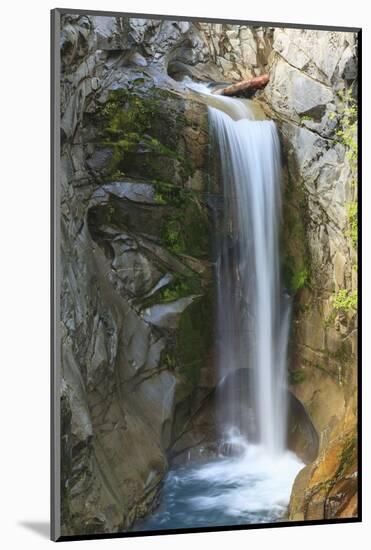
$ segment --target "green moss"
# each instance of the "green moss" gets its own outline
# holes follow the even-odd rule
[[[349,90],[345,90],[337,92],[342,102],[340,128],[336,134],[341,143],[344,145],[351,170],[351,186],[356,192],[357,165],[358,157],[357,127],[358,115],[358,108],[357,103]],[[349,230],[348,235],[354,248],[357,248],[358,240],[358,211],[357,200],[351,202],[347,204]]]
[[[347,207],[348,219],[349,226],[350,228],[348,232],[348,236],[350,237],[353,247],[357,249],[358,239],[358,203],[355,201],[348,203]]]
[[[207,292],[203,297],[193,302],[183,313],[181,317],[177,334],[177,355],[179,363],[178,371],[194,388],[199,383],[200,371],[202,367],[206,365],[211,339],[211,333],[213,324],[211,316],[212,308],[209,295]]]
[[[98,111],[96,115],[96,124],[98,128],[98,141],[103,146],[112,148],[113,151],[110,168],[111,173],[120,172],[125,173],[127,166],[133,162],[132,156],[140,150],[144,150],[155,155],[162,156],[179,161],[180,165],[187,165],[188,161],[178,154],[176,150],[161,142],[157,137],[153,136],[153,128],[158,125],[158,118],[163,106],[159,97],[155,94],[143,97],[125,89],[110,91],[107,102]],[[145,167],[145,161],[142,166]]]
[[[294,295],[310,284],[310,260],[305,229],[305,215],[307,211],[307,207],[306,196],[302,188],[294,185],[289,177],[285,190],[283,205],[284,209],[283,215],[284,223],[283,221],[281,240],[282,241],[281,248],[285,253],[281,260],[281,267],[283,278],[283,283],[290,293]]]
[[[339,457],[340,458],[340,462],[335,478],[338,479],[343,477],[356,461],[357,449],[357,436],[351,436],[346,440],[343,448],[341,453]]]
[[[147,139],[146,143],[152,150],[154,152],[162,156],[166,156],[170,158],[173,158],[178,160],[182,160],[182,157],[178,155],[176,151],[175,151],[163,144],[157,139],[152,137]]]
[[[311,116],[307,115],[303,115],[300,117],[300,121],[301,125],[303,125],[305,121],[311,121],[314,119]]]
[[[191,192],[178,186],[174,186],[172,183],[155,180],[153,183],[155,188],[155,197],[156,201],[160,204],[166,204],[178,208],[183,208],[187,199]]]
[[[352,171],[356,173],[357,166],[358,152],[357,131],[358,109],[356,100],[354,99],[350,90],[340,90],[338,94],[342,102],[343,106],[340,113],[341,115],[340,128],[336,134],[340,141],[347,148],[347,156],[349,160]]]
[[[183,279],[177,278],[172,284],[160,290],[159,295],[162,301],[171,301],[176,300],[189,295],[196,291],[200,292],[200,285],[196,283],[195,279]]]
[[[168,350],[164,352],[163,352],[161,360],[162,365],[167,367],[166,368],[170,370],[174,370],[176,367],[176,360],[174,356],[174,353],[172,353]]]
[[[289,384],[291,385],[295,385],[303,383],[306,379],[306,374],[303,370],[299,369],[295,369],[297,370],[291,371],[289,373]]]
[[[115,90],[110,92],[109,97],[106,103],[102,108],[100,112],[103,124],[103,133],[109,136],[122,136],[123,134],[132,133],[140,135],[151,128],[151,124],[159,107],[158,101],[147,98],[142,98],[125,89]]]
[[[328,329],[334,322],[336,316],[336,312],[333,311],[323,319],[323,327],[326,329]]]
[[[293,274],[293,276],[291,282],[291,287],[293,292],[296,293],[300,290],[306,286],[309,280],[309,272],[307,267],[306,266],[302,266],[296,270]]]
[[[209,221],[206,209],[199,199],[196,192],[174,187],[171,188],[166,185],[160,184],[156,197],[159,204],[167,204],[172,207],[163,221],[161,233],[161,243],[166,249],[175,254],[185,254],[200,258],[207,258],[209,253]]]
[[[116,170],[109,176],[109,180],[115,179],[119,180],[125,177],[125,173],[124,172],[120,170]]]
[[[295,295],[297,293],[309,284],[309,270],[307,265],[300,263],[296,260],[294,256],[286,255],[283,260],[282,270],[284,283],[289,292]]]
[[[309,303],[303,304],[299,302],[298,301],[295,305],[295,312],[302,315],[308,313],[311,309],[312,306]]]
[[[328,372],[328,371],[325,365],[321,363],[315,363],[314,367],[319,370],[326,372]]]
[[[161,238],[163,246],[168,250],[176,254],[183,254],[186,250],[186,245],[184,237],[184,233],[180,219],[173,219],[165,225],[162,234]]]

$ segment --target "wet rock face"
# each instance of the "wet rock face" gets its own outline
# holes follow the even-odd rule
[[[351,100],[357,98],[357,52],[356,35],[352,33],[315,31],[292,29],[245,29],[230,25],[203,24],[202,29],[214,60],[226,81],[235,81],[265,73],[269,73],[269,83],[258,98],[270,118],[275,119],[280,131],[283,155],[283,204],[282,265],[286,287],[295,295],[292,340],[290,347],[290,391],[309,416],[319,440],[318,457],[300,473],[294,486],[290,508],[290,518],[295,519],[349,517],[356,515],[357,500],[356,491],[356,403],[357,321],[355,308],[339,302],[338,296],[357,296],[357,261],[356,244],[352,236],[352,212],[357,196],[356,170],[352,144],[343,139],[341,132],[349,128],[349,113],[355,107]],[[295,413],[290,420],[290,443],[303,458],[308,441],[295,427]],[[340,464],[342,453],[351,455],[345,466]],[[346,432],[340,436],[342,426]]]
[[[154,505],[159,483],[167,469],[170,449],[185,428],[185,424],[200,407],[214,386],[209,371],[211,312],[211,270],[209,260],[210,221],[205,201],[207,165],[207,116],[205,106],[187,98],[183,90],[175,91],[165,69],[175,50],[190,63],[202,58],[202,49],[190,44],[193,39],[189,24],[94,17],[65,16],[62,25],[62,99],[61,212],[62,258],[61,314],[62,388],[62,533],[66,535],[119,531],[127,528]]]
[[[356,199],[356,170],[350,147],[339,135],[347,123],[347,112],[352,106],[350,97],[355,98],[357,88],[356,37],[350,33],[278,29],[274,32],[270,62],[270,81],[261,98],[267,103],[280,129],[285,162],[284,189],[283,265],[286,283],[296,295],[290,367],[291,391],[306,409],[320,438],[319,454],[316,460],[299,475],[293,489],[290,513],[292,519],[311,519],[353,516],[356,512],[356,419],[355,415],[357,318],[354,308],[338,306],[337,297],[341,295],[354,296],[357,290],[357,260],[356,247],[351,237],[350,209]],[[341,457],[353,439],[351,473],[340,470],[339,457],[331,467],[327,468],[335,452]],[[349,483],[342,493],[340,488],[343,473]],[[346,435],[339,435],[340,428],[346,422]]]

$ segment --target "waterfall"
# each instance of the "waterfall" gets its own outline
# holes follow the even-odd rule
[[[216,250],[218,303],[217,308],[218,360],[221,379],[226,381],[226,391],[221,393],[219,408],[223,429],[233,428],[246,437],[253,432],[255,440],[272,455],[282,453],[286,447],[286,355],[290,310],[289,299],[282,294],[280,276],[278,235],[281,212],[280,181],[280,150],[278,134],[274,122],[265,120],[257,120],[250,102],[237,99],[218,97],[209,102],[209,116],[214,144],[219,153],[223,196],[223,206],[219,215]],[[248,386],[244,382],[246,372],[251,372]]]
[[[265,120],[253,102],[212,95],[205,85],[191,83],[189,87],[201,94],[208,105],[214,168],[220,166],[222,205],[218,207],[219,201],[211,202],[215,211],[215,247],[217,290],[217,359],[220,378],[216,393],[222,452],[216,457],[200,463],[190,461],[170,471],[166,477],[161,505],[156,513],[140,526],[138,530],[249,524],[278,521],[284,517],[295,477],[304,465],[286,446],[287,389],[286,378],[287,345],[291,310],[290,298],[281,291],[278,236],[281,213],[280,186],[280,148],[275,123]]]

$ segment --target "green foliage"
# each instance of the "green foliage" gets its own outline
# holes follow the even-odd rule
[[[306,219],[306,214],[308,210],[306,196],[301,186],[296,186],[292,179],[293,178],[289,178],[285,187],[285,194],[283,202],[284,210],[283,216],[284,222],[282,229],[282,242],[281,249],[285,250],[285,254],[282,258],[281,263],[283,279],[283,283],[289,292],[294,295],[310,284],[310,258],[305,227]]]
[[[115,141],[126,140],[129,142],[137,142],[141,135],[151,128],[151,123],[155,116],[157,104],[153,101],[143,99],[125,90],[117,90],[110,93],[109,99],[102,109],[101,114],[103,118],[104,129],[103,131],[107,139],[114,139]]]
[[[200,277],[196,274],[188,276],[183,276],[179,274],[175,274],[171,282],[165,286],[158,289],[155,293],[143,300],[141,300],[141,308],[147,308],[152,306],[155,304],[174,301],[187,296],[194,295],[200,295],[204,293]]]
[[[358,151],[357,134],[357,103],[352,96],[350,91],[340,91],[339,95],[344,105],[341,113],[342,117],[340,122],[341,127],[336,134],[347,150],[347,156],[350,162],[351,168],[355,173],[357,166]]]
[[[191,191],[184,189],[180,187],[167,182],[158,181],[154,181],[155,191],[155,199],[158,204],[166,204],[177,208],[181,208],[184,206],[188,196],[190,197]]]
[[[181,254],[185,252],[186,246],[184,236],[184,232],[180,223],[176,218],[167,223],[162,234],[162,242],[165,247],[170,251],[176,254]]]
[[[306,379],[306,375],[304,371],[300,369],[295,369],[297,370],[291,371],[289,373],[289,384],[294,385],[300,384],[304,382]]]
[[[284,258],[283,265],[283,276],[285,285],[291,294],[296,294],[306,286],[309,284],[309,269],[305,263],[298,264],[294,257],[289,255]]]
[[[304,122],[307,121],[311,121],[313,120],[311,116],[307,115],[302,115],[300,118],[300,123],[303,125]]]
[[[174,370],[176,367],[176,360],[172,353],[166,352],[163,355],[162,362],[166,367],[166,368],[170,370]]]
[[[181,160],[181,157],[174,151],[160,142],[158,139],[154,138],[149,138],[146,142],[147,145],[155,152],[160,155]]]
[[[199,284],[196,284],[196,281],[192,281],[189,279],[178,279],[163,289],[159,290],[159,295],[162,301],[172,301],[189,295],[199,290]]]
[[[309,274],[308,270],[306,266],[303,266],[294,272],[291,283],[291,286],[294,293],[298,292],[300,290],[306,286],[309,280]]]
[[[115,170],[109,177],[109,180],[115,179],[119,180],[125,177],[125,173],[123,171],[119,170]]]
[[[139,149],[177,160],[180,164],[180,172],[184,166],[188,166],[187,161],[173,149],[162,143],[156,138],[150,135],[156,123],[161,105],[158,98],[143,98],[125,89],[111,91],[107,102],[98,112],[97,124],[99,128],[99,139],[100,143],[113,149],[113,153],[111,161],[111,173],[125,173],[121,171],[127,167],[127,163]]]
[[[357,248],[358,240],[358,205],[356,201],[348,203],[347,207],[349,228],[350,227],[348,234],[354,247]]]
[[[340,289],[334,297],[333,302],[333,306],[336,311],[348,311],[357,309],[358,297],[357,290],[350,292],[345,289]]]
[[[352,96],[350,91],[340,91],[339,95],[343,103],[342,115],[340,125],[341,127],[336,134],[346,149],[346,153],[350,166],[352,174],[352,186],[355,190],[356,184],[358,151],[357,132],[357,123],[358,115],[357,102]],[[357,201],[353,201],[347,204],[349,229],[348,234],[351,240],[353,247],[356,248],[358,243],[358,208]]]
[[[156,199],[159,204],[165,204],[171,207],[163,219],[161,234],[161,243],[167,250],[175,254],[187,254],[199,258],[203,258],[207,257],[209,248],[209,222],[207,213],[205,208],[200,202],[197,192],[189,189],[184,189],[164,183],[156,183]]]

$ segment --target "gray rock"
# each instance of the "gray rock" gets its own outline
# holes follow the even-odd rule
[[[182,312],[198,297],[196,296],[188,296],[169,303],[157,304],[149,308],[146,308],[143,312],[143,317],[145,321],[153,325],[163,328],[172,329],[176,329]]]
[[[146,59],[138,52],[134,52],[131,56],[130,55],[129,62],[135,65],[142,67],[146,67],[148,64]]]
[[[110,184],[103,186],[104,190],[121,198],[123,198],[137,202],[151,204],[156,204],[155,193],[154,188],[151,184],[141,183],[125,182],[119,181],[121,182],[114,182]]]
[[[331,89],[317,81],[307,76],[300,71],[288,65],[278,57],[274,65],[270,80],[265,92],[274,110],[278,111],[292,120],[299,121],[301,116],[306,115],[316,120],[320,120],[324,114],[328,104],[334,100],[334,96]]]

